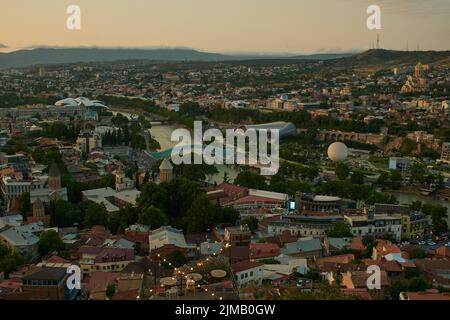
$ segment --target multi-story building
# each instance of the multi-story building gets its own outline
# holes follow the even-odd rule
[[[258,286],[262,286],[263,276],[263,264],[261,263],[249,261],[243,261],[235,264],[231,267],[234,273],[238,287],[241,288],[245,287],[251,284]]]
[[[31,173],[30,162],[29,158],[25,155],[19,154],[12,155],[8,155],[2,154],[0,158],[0,161],[2,165],[10,165],[16,171],[21,172],[23,177],[26,179],[30,178]]]
[[[80,255],[80,259],[79,261],[81,270],[84,276],[92,271],[109,272],[121,272],[129,263],[134,261],[134,250],[132,249],[112,247],[103,247],[83,246],[77,251]]]
[[[337,197],[317,195],[306,193],[297,192],[295,197],[296,207],[299,212],[306,211],[331,212],[338,212],[341,208],[341,198]]]
[[[100,134],[96,132],[92,132],[87,130],[83,130],[80,134],[76,142],[77,145],[81,152],[86,152],[84,153],[89,154],[92,150],[103,147],[102,146],[102,138]]]
[[[47,177],[41,177],[30,180],[17,179],[16,177],[10,176],[4,176],[1,181],[1,189],[3,196],[6,201],[16,197],[20,197],[24,193],[29,193],[33,190],[45,188],[44,187],[47,180]]]
[[[401,240],[402,225],[402,219],[398,217],[386,215],[376,215],[370,214],[368,215],[349,216],[345,215],[344,217],[347,222],[351,227],[351,231],[354,236],[383,236],[387,234],[393,235],[396,240],[399,241]]]
[[[337,221],[343,221],[343,217],[339,215],[327,214],[321,214],[317,213],[313,214],[293,215],[281,216],[279,220],[272,220],[268,222],[267,230],[269,234],[275,234],[273,235],[281,234],[287,231],[292,235],[299,237],[314,237],[321,238],[326,236],[326,231],[330,229],[333,223]]]
[[[77,116],[82,117],[86,110],[86,106],[53,106],[35,105],[30,106],[26,106],[10,108],[0,108],[0,117],[8,117],[8,116],[16,118],[30,118],[37,117],[38,115],[42,118],[61,117],[72,117]]]
[[[415,239],[424,237],[426,227],[428,226],[428,218],[424,214],[420,213],[412,213],[410,214],[400,214],[394,215],[401,218],[402,223],[402,227],[401,238],[404,240]]]
[[[29,294],[34,300],[70,300],[75,298],[77,290],[75,289],[69,289],[67,286],[67,279],[68,277],[67,268],[61,267],[40,267],[29,271],[22,279],[23,285],[22,290],[25,296]]]
[[[450,142],[445,142],[447,143],[443,143],[442,148],[441,159],[442,161],[450,163]]]
[[[224,241],[228,243],[233,246],[247,246],[250,244],[251,240],[251,233],[250,229],[246,226],[238,226],[236,227],[229,227],[225,228],[224,239]]]
[[[39,235],[44,229],[44,222],[37,222],[29,224],[11,227],[8,227],[0,232],[0,242],[15,252],[23,256],[28,256],[35,257],[38,252],[38,248],[37,244],[39,240]]]

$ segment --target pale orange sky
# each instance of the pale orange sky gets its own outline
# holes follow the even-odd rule
[[[10,47],[2,51],[33,46],[182,46],[206,51],[223,52],[288,52],[295,53],[325,51],[346,51],[354,49],[367,49],[376,38],[377,31],[369,31],[366,27],[366,7],[371,4],[379,4],[382,10],[382,28],[379,32],[382,48],[405,49],[407,39],[412,50],[420,43],[420,49],[450,50],[450,0],[119,0],[0,0],[0,43]],[[82,31],[70,31],[66,29],[66,7],[71,4],[80,5],[82,12]]]

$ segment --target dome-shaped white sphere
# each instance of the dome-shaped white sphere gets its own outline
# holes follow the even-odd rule
[[[331,144],[328,149],[328,158],[334,162],[341,162],[347,159],[348,155],[348,150],[347,146],[343,143],[339,142],[334,142],[336,143]]]

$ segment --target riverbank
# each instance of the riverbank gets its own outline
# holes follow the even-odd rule
[[[393,194],[397,198],[399,203],[401,204],[405,204],[409,205],[418,200],[424,203],[439,204],[447,208],[448,215],[447,222],[450,226],[450,202],[437,199],[434,198],[430,196],[424,196],[420,194],[412,193],[405,191],[391,191],[387,193]]]

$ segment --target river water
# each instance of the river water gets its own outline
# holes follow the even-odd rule
[[[402,204],[408,204],[408,205],[415,201],[419,200],[423,203],[439,204],[447,208],[448,217],[447,220],[448,225],[450,226],[450,202],[441,200],[438,200],[425,196],[402,192],[398,191],[392,191],[394,192],[389,192],[396,196],[399,203]]]

